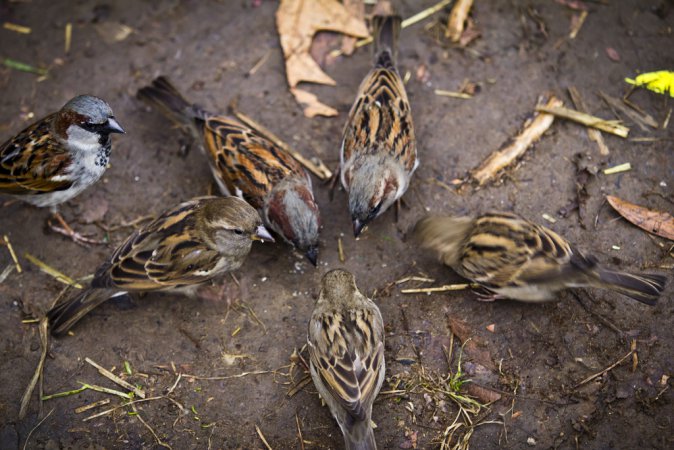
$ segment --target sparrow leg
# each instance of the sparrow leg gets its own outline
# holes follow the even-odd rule
[[[76,243],[85,247],[92,245],[103,245],[107,243],[105,241],[92,239],[78,233],[68,224],[59,212],[53,212],[53,218],[58,222],[59,226],[48,220],[48,225],[51,230],[68,237]]]
[[[399,219],[400,214],[400,210],[404,207],[409,210],[409,205],[405,202],[403,198],[402,197],[395,201],[394,218],[394,222],[397,223]]]
[[[477,296],[476,300],[482,302],[492,302],[498,300],[503,300],[508,298],[504,296],[499,294],[488,292],[475,292],[476,296]]]
[[[332,178],[329,180],[330,188],[329,193],[329,197],[330,201],[332,201],[334,197],[334,191],[340,177],[340,168],[339,166],[334,170]]]

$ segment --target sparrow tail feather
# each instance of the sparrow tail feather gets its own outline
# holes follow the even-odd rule
[[[602,287],[610,289],[646,304],[653,306],[664,289],[667,278],[661,275],[647,274],[634,274],[603,269],[599,270],[599,277]]]
[[[170,82],[165,76],[160,76],[152,82],[152,84],[141,89],[137,93],[137,98],[156,108],[174,122],[181,126],[193,124],[195,120],[201,119],[205,119],[205,112],[198,107],[188,102]]]
[[[375,66],[394,70],[397,56],[397,43],[401,28],[402,18],[397,15],[377,15],[372,18],[373,30],[373,34],[375,37]]]
[[[369,419],[355,422],[352,426],[345,429],[344,432],[345,450],[376,450],[377,448],[374,433]]]
[[[54,306],[47,314],[52,335],[59,337],[64,335],[81,319],[92,310],[112,297],[126,294],[113,289],[87,289],[79,294]]]

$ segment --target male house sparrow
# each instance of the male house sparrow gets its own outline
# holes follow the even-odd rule
[[[385,374],[384,343],[384,324],[379,310],[374,302],[359,292],[352,274],[339,268],[324,274],[321,291],[309,324],[307,338],[310,356],[310,368],[313,381],[321,397],[328,405],[342,432],[347,450],[370,450],[377,449],[371,423],[372,405],[382,385]]]
[[[46,117],[33,124],[0,146],[0,194],[9,194],[39,207],[50,207],[52,212],[63,228],[53,228],[67,235],[77,242],[84,243],[93,242],[72,231],[57,211],[56,206],[74,197],[98,180],[105,171],[111,151],[110,133],[125,133],[116,120],[109,105],[100,98],[82,94],[70,100],[61,110]]]
[[[553,299],[556,292],[566,288],[595,287],[612,290],[649,305],[654,305],[665,286],[666,277],[659,275],[633,274],[611,270],[601,266],[593,256],[583,254],[554,231],[526,220],[514,214],[493,212],[476,217],[430,217],[420,220],[414,229],[424,247],[437,253],[441,261],[463,277],[475,282],[503,297],[528,302],[540,302]]]
[[[386,210],[406,192],[412,175],[418,165],[416,143],[410,107],[403,82],[395,66],[397,38],[401,25],[401,18],[397,16],[384,16],[378,15],[373,18],[375,42],[375,60],[374,67],[362,82],[346,123],[340,155],[340,172],[342,185],[349,195],[349,209],[351,214],[354,235],[358,237],[365,226]]]
[[[229,117],[212,114],[195,105],[188,103],[166,78],[160,76],[149,86],[138,91],[138,98],[156,107],[170,119],[188,130],[207,156],[215,179],[224,194],[240,195],[258,210],[268,226],[296,248],[303,251],[312,264],[316,265],[318,254],[318,237],[320,222],[318,206],[315,201],[309,176],[298,162],[288,153],[254,130]]]
[[[152,222],[134,232],[119,246],[108,260],[98,268],[89,288],[73,298],[58,304],[47,313],[53,335],[63,335],[86,314],[108,299],[132,292],[171,291],[194,295],[200,285],[224,273],[238,269],[243,263],[250,252],[253,240],[273,240],[254,208],[238,197],[201,197],[190,200],[164,212]]]

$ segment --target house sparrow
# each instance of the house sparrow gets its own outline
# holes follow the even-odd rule
[[[97,181],[105,171],[111,151],[111,133],[125,133],[115,118],[109,105],[99,98],[83,94],[72,99],[59,111],[48,116],[33,124],[0,146],[0,194],[8,194],[39,207],[49,207],[64,229],[55,229],[68,235],[77,242],[84,243],[93,242],[73,231],[59,214],[56,206],[69,200]]]
[[[322,280],[321,290],[309,324],[307,340],[310,356],[310,370],[313,381],[322,399],[327,403],[343,434],[346,449],[377,449],[371,424],[372,405],[383,383],[385,374],[384,341],[384,324],[379,310],[374,302],[359,292],[352,274],[339,268],[326,273]]]
[[[201,148],[206,153],[215,179],[223,193],[241,196],[257,209],[267,225],[293,246],[303,252],[312,264],[316,266],[318,254],[318,237],[320,222],[318,206],[315,201],[309,176],[298,162],[289,154],[256,131],[231,118],[210,113],[193,104],[188,103],[166,78],[160,76],[149,86],[139,90],[138,97],[158,109],[173,121],[188,131],[197,142],[201,142]]]
[[[386,210],[406,192],[411,177],[418,165],[416,143],[410,107],[403,82],[395,66],[397,37],[400,31],[401,21],[400,16],[386,16],[378,15],[373,18],[375,42],[375,60],[374,67],[362,82],[346,123],[340,157],[340,168],[341,184],[348,193],[354,235],[358,237],[365,226]]]
[[[106,300],[132,292],[171,291],[194,295],[200,285],[224,273],[238,269],[244,262],[251,249],[252,241],[257,240],[274,242],[255,209],[238,197],[201,197],[190,200],[164,212],[155,220],[131,234],[115,251],[109,259],[98,268],[89,288],[73,298],[56,305],[47,313],[54,336],[63,335],[86,314]]]
[[[649,305],[654,305],[665,287],[666,277],[659,275],[633,274],[606,269],[591,255],[584,255],[554,231],[526,220],[514,214],[493,212],[476,217],[427,217],[416,223],[415,232],[420,239],[423,247],[437,253],[441,261],[462,276],[499,295],[494,298],[507,298],[528,302],[541,302],[553,299],[556,292],[566,288],[595,287],[612,290]]]

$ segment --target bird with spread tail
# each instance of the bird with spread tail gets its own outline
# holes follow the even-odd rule
[[[76,233],[66,222],[58,211],[57,206],[73,198],[100,179],[107,167],[111,151],[111,133],[125,133],[107,103],[102,99],[88,95],[81,95],[70,100],[57,112],[51,114],[32,124],[0,146],[0,194],[7,194],[39,207],[49,207],[60,226],[52,225],[52,229],[69,237],[79,244],[100,243]]]
[[[366,226],[402,197],[409,185],[411,176],[419,165],[412,115],[404,84],[396,68],[397,39],[401,28],[401,17],[394,15],[377,15],[372,18],[375,40],[375,65],[362,82],[345,126],[340,154],[340,165],[339,174],[343,188],[348,192],[348,204],[353,226],[353,233],[357,238]]]
[[[138,91],[138,98],[157,108],[170,119],[188,131],[206,154],[215,179],[224,194],[240,195],[258,210],[267,225],[287,242],[303,252],[314,266],[317,262],[320,219],[318,206],[315,201],[310,177],[300,164],[287,152],[258,132],[230,117],[210,113],[184,99],[174,86],[164,77],[158,77],[152,84]]]
[[[310,357],[310,368],[312,379],[321,397],[328,405],[342,432],[346,450],[372,450],[377,448],[371,423],[372,405],[383,383],[385,374],[384,341],[384,326],[381,314],[375,303],[358,291],[353,274],[341,269],[336,269],[324,274],[321,290],[309,323],[307,339]]]
[[[135,292],[166,291],[195,295],[199,286],[225,273],[239,269],[250,252],[253,241],[275,241],[264,227],[256,210],[239,197],[225,197],[200,197],[182,203],[164,212],[152,222],[135,231],[119,246],[108,260],[98,268],[89,287],[78,295],[54,306],[47,314],[52,333],[57,336],[63,335],[86,314],[108,299]]]
[[[480,285],[496,294],[493,298],[507,298],[527,302],[542,302],[554,299],[557,292],[567,288],[594,287],[612,290],[648,305],[654,305],[665,288],[666,277],[655,274],[636,274],[617,271],[602,266],[594,256],[584,254],[555,232],[510,213],[491,212],[477,217],[427,217],[416,223],[415,232],[423,247],[437,254],[441,261],[463,277]]]

